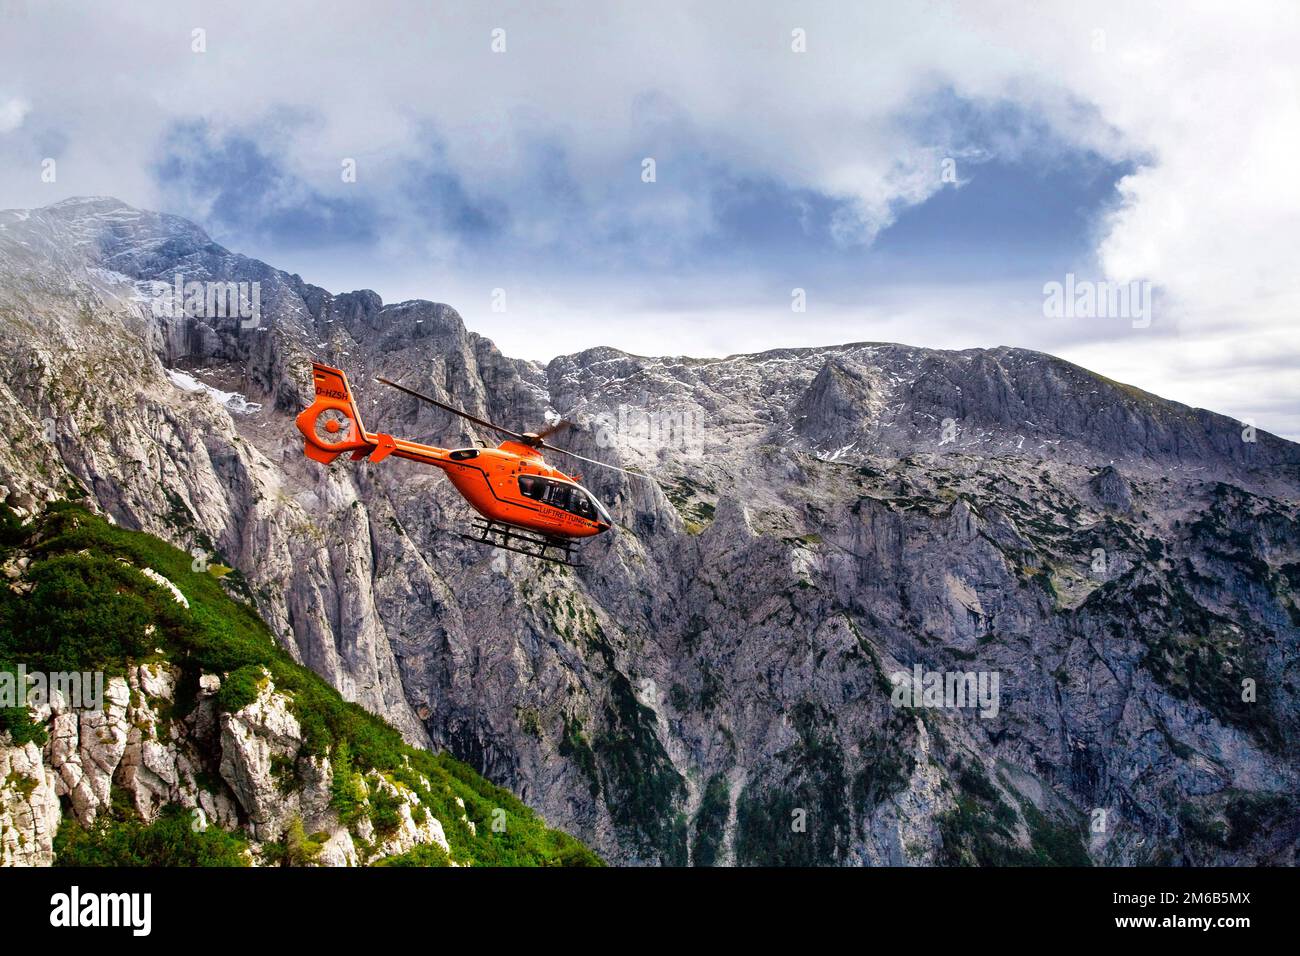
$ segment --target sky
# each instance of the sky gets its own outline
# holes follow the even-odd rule
[[[644,355],[715,356],[785,347],[882,340],[949,349],[1006,345],[1045,350],[1124,382],[1300,440],[1300,3],[1112,3],[731,3],[154,2],[102,3],[0,0],[0,208],[32,208],[72,196],[103,195],[196,220],[217,241],[336,292],[369,287],[391,302],[420,297],[448,303],[507,354],[540,360],[605,344]],[[1052,283],[1078,291],[1150,290],[1150,311],[1049,307]]]

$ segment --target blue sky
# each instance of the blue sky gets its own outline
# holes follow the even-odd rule
[[[576,182],[561,144],[528,143],[519,162],[530,173],[505,191],[483,194],[470,189],[451,164],[436,130],[425,132],[425,155],[405,168],[399,182],[326,192],[286,167],[258,127],[217,133],[203,120],[178,120],[163,138],[150,170],[167,209],[189,209],[219,242],[278,263],[287,257],[348,256],[367,261],[392,254],[382,237],[391,233],[435,233],[455,244],[454,265],[475,271],[524,270],[558,277],[610,277],[632,283],[684,276],[724,277],[738,269],[758,266],[773,273],[801,275],[834,294],[905,280],[941,282],[1052,276],[1088,260],[1100,219],[1120,202],[1116,184],[1137,162],[1107,160],[1089,151],[1054,144],[1050,154],[1002,158],[989,147],[1023,121],[996,111],[962,131],[951,152],[976,156],[955,163],[957,178],[915,205],[900,206],[896,219],[869,240],[837,236],[835,222],[851,212],[852,200],[712,161],[705,145],[656,157],[656,182],[641,180],[640,156],[626,155],[603,170],[604,182],[596,188]],[[666,233],[654,222],[638,223],[629,212],[662,188],[689,196],[710,212],[709,226]],[[373,281],[383,281],[392,267],[419,272],[420,256],[381,265]],[[533,242],[511,229],[521,219],[551,227]],[[968,115],[970,105],[949,99],[954,119]]]
[[[1293,4],[1253,4],[1225,20],[1213,5],[1185,4],[1175,25],[1159,4],[1039,4],[1031,17],[1019,3],[632,5],[424,4],[391,1],[368,5],[138,4],[89,9],[72,2],[15,6],[0,34],[0,206],[31,207],[74,195],[103,194],[195,219],[218,241],[336,291],[371,287],[389,301],[419,297],[448,302],[508,354],[538,359],[603,344],[643,353],[711,354],[878,339],[944,348],[1007,345],[1044,349],[1169,397],[1226,412],[1282,434],[1300,435],[1297,239],[1300,187],[1287,159],[1300,144],[1295,48],[1300,32]],[[1152,324],[1045,317],[1043,287],[1072,273],[1083,279],[1150,282],[1158,291]],[[42,160],[58,160],[58,182],[40,181]],[[803,289],[808,311],[792,312],[792,289]],[[491,311],[495,289],[506,289],[506,312]],[[655,160],[655,182],[642,181],[645,159]],[[355,182],[340,176],[343,162],[355,161]]]

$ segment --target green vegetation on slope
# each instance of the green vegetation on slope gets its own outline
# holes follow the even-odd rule
[[[604,631],[597,626],[588,646],[602,656],[608,677],[609,699],[604,710],[606,731],[593,740],[591,750],[599,777],[600,789],[615,826],[634,841],[646,859],[658,858],[665,866],[685,866],[688,861],[687,820],[677,808],[685,793],[685,785],[656,734],[656,714],[637,699],[629,678],[617,669],[612,648]],[[591,760],[578,749],[575,754],[580,760]]]
[[[246,841],[236,834],[228,833],[213,825],[198,831],[194,826],[191,812],[179,806],[170,806],[151,824],[144,824],[124,802],[116,801],[111,813],[102,813],[90,829],[84,829],[71,818],[64,819],[55,841],[56,865],[75,867],[102,866],[114,867],[155,866],[191,867],[202,866],[240,867],[249,865]]]
[[[1081,829],[1069,823],[1052,819],[1026,800],[1018,799],[1031,844],[1028,850],[1016,843],[1013,833],[1017,819],[1016,812],[976,762],[964,763],[958,756],[951,768],[958,791],[955,808],[936,817],[942,840],[938,863],[951,866],[1091,866],[1091,861],[1084,847]]]
[[[791,722],[800,740],[776,756],[786,775],[769,786],[755,780],[742,791],[737,801],[735,848],[737,864],[748,866],[826,866],[842,861],[853,826],[843,748],[838,739],[834,715],[811,701],[803,701],[791,710]]]
[[[700,807],[695,818],[695,832],[692,847],[692,863],[697,866],[715,866],[725,833],[725,828],[730,810],[730,790],[724,773],[715,773],[708,780]]]
[[[22,529],[0,505],[0,565],[8,561],[20,544],[31,561],[22,576],[27,593],[0,586],[0,667],[22,661],[29,670],[98,670],[123,675],[129,666],[163,658],[181,669],[174,717],[183,717],[194,704],[201,673],[224,675],[219,705],[228,710],[243,706],[265,667],[303,729],[305,755],[330,755],[342,769],[343,780],[336,772],[335,799],[355,790],[355,777],[374,770],[417,793],[426,809],[442,823],[456,862],[463,865],[600,865],[599,859],[578,841],[552,828],[519,800],[446,754],[437,755],[406,745],[396,729],[358,705],[344,701],[333,688],[278,647],[254,608],[231,599],[216,576],[191,570],[191,557],[155,537],[117,527],[74,504],[56,503],[31,526]],[[189,852],[206,859],[214,854],[201,847],[178,848],[166,820],[147,827],[123,815],[88,833],[70,833],[60,844],[75,859],[132,857],[143,863],[166,861]],[[39,732],[26,710],[0,713],[0,725],[21,740]],[[188,610],[141,572],[150,567],[170,580],[190,602]]]

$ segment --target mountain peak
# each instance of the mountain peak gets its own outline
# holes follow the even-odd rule
[[[94,206],[109,208],[134,208],[113,196],[74,196],[48,204],[40,208],[49,209]]]

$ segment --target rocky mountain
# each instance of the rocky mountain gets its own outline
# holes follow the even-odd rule
[[[0,451],[0,497],[26,515],[55,499],[79,496],[105,514],[237,570],[223,580],[256,607],[286,650],[350,699],[393,722],[412,744],[448,750],[616,862],[681,864],[1186,863],[1297,862],[1297,653],[1300,634],[1300,446],[1216,414],[1172,403],[1044,354],[1006,348],[946,352],[876,343],[717,358],[644,358],[601,347],[541,364],[506,358],[447,306],[421,301],[385,304],[371,291],[336,295],[216,245],[195,225],[102,198],[0,214],[0,419],[10,440]],[[371,382],[382,374],[504,424],[533,426],[560,415],[580,423],[564,439],[575,452],[649,473],[654,483],[591,467],[583,480],[610,506],[618,527],[583,547],[583,569],[558,568],[461,540],[470,511],[440,475],[407,462],[306,462],[291,418],[311,401],[310,359],[346,369],[369,427],[445,446],[492,440],[466,423]],[[184,282],[258,283],[256,319],[156,307],[179,274]],[[931,673],[997,680],[996,707],[908,706],[910,683]]]
[[[25,524],[0,504],[0,686],[11,695],[24,676],[37,675],[23,698],[0,707],[0,865],[320,865],[595,865],[600,861],[569,836],[546,828],[533,812],[456,761],[407,746],[396,730],[336,692],[282,651],[251,608],[229,597],[218,582],[231,568],[196,568],[192,557],[146,534],[119,529],[77,505],[60,502]]]

